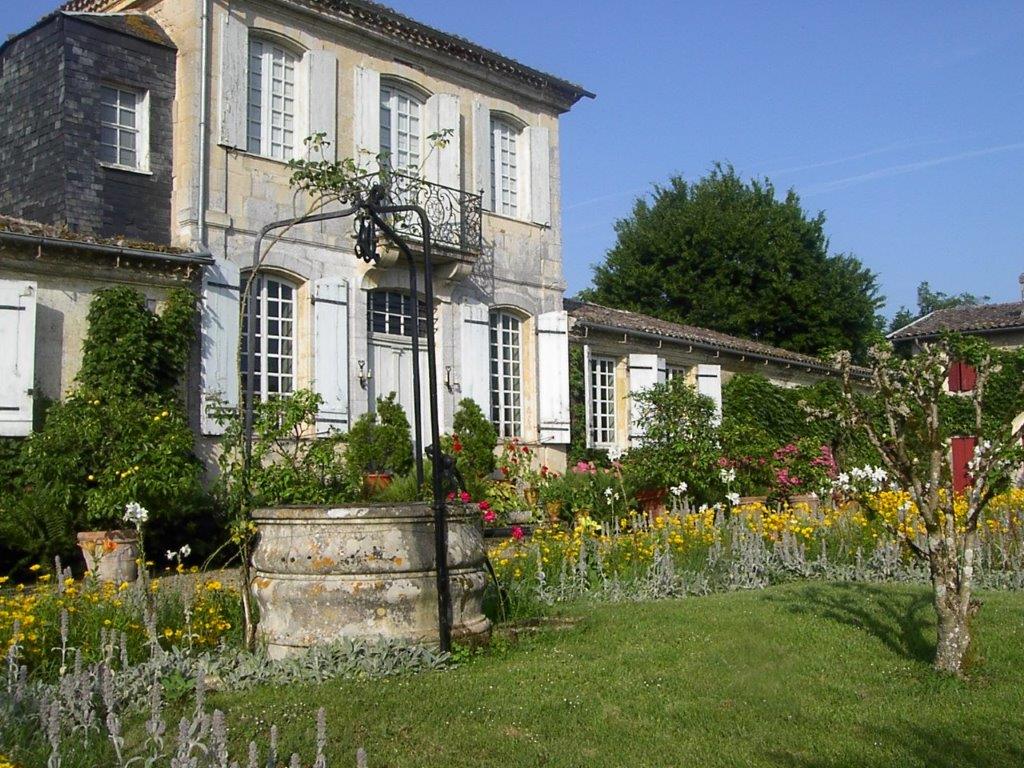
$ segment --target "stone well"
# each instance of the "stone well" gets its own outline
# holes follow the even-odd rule
[[[260,533],[253,553],[254,575],[253,591],[259,608],[259,632],[271,658],[280,658],[310,646],[343,638],[390,638],[410,642],[436,643],[438,634],[433,512],[427,503],[404,504],[364,504],[356,506],[293,506],[257,509],[252,515]],[[449,553],[454,639],[485,638],[491,626],[481,609],[487,578],[482,530],[475,507],[449,508]]]

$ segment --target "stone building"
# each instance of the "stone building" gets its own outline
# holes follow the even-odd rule
[[[144,241],[194,256],[189,265],[202,268],[202,342],[190,406],[199,432],[213,440],[220,431],[211,403],[238,403],[239,291],[248,278],[255,234],[267,223],[305,213],[311,203],[291,188],[289,160],[305,156],[304,137],[322,132],[330,142],[327,159],[351,158],[372,168],[380,152],[396,172],[421,176],[426,182],[410,194],[437,214],[435,307],[423,307],[437,333],[442,428],[449,428],[458,401],[469,396],[490,415],[501,433],[536,445],[543,461],[557,466],[568,442],[567,317],[563,305],[558,118],[590,92],[365,0],[74,0],[0,48],[0,129],[6,154],[0,156],[0,211],[78,234]],[[389,391],[412,413],[411,369],[412,301],[423,302],[423,284],[410,296],[406,267],[391,254],[371,266],[354,258],[350,220],[290,229],[268,253],[258,280],[256,389],[263,398],[309,387],[324,396],[321,429],[342,429]],[[36,377],[47,392],[62,389],[41,365]],[[66,383],[74,366],[68,359],[56,379]],[[450,135],[443,147],[428,138],[440,131]]]

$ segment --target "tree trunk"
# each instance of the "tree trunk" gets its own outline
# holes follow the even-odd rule
[[[934,606],[937,617],[937,642],[934,666],[939,671],[962,677],[965,671],[964,666],[971,643],[970,620],[980,605],[971,598],[971,568],[959,569],[956,557],[949,557],[941,546],[930,551],[930,567],[934,591]]]

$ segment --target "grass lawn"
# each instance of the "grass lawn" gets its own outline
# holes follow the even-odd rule
[[[474,766],[815,766],[1024,766],[1024,593],[987,593],[977,625],[981,660],[967,684],[940,677],[930,670],[934,616],[924,587],[819,584],[803,582],[762,591],[639,604],[571,606],[563,614],[581,619],[571,629],[552,630],[486,653],[453,670],[381,681],[348,681],[213,695],[211,705],[227,710],[233,738],[244,742],[259,732],[265,745],[268,722],[280,726],[282,751],[311,755],[316,708],[327,707],[331,768],[353,766],[356,747],[366,748],[371,768]]]

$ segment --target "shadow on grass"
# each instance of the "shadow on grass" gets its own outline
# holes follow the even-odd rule
[[[864,754],[864,748],[857,749],[857,754],[822,758],[811,755],[797,755],[774,751],[767,754],[771,764],[791,768],[837,768],[854,764],[860,768],[892,768],[896,766],[920,766],[930,768],[1005,768],[1024,765],[1024,750],[1021,746],[1017,730],[986,727],[975,729],[968,740],[959,735],[949,732],[950,727],[922,725],[905,721],[888,725],[861,729],[862,740],[873,745],[880,753],[875,757]]]
[[[767,601],[781,605],[790,612],[824,618],[869,632],[893,652],[908,659],[931,664],[935,654],[934,617],[929,594],[897,590],[866,584],[833,584],[827,585],[807,584],[799,588],[765,595]]]

